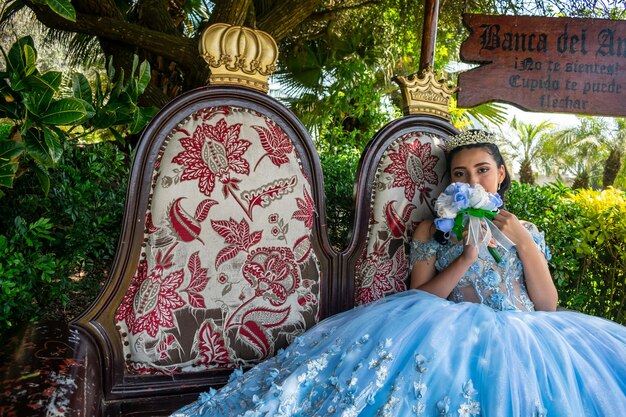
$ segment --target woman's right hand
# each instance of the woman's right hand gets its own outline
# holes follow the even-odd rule
[[[470,229],[466,228],[463,233],[463,250],[461,255],[464,259],[473,263],[478,257],[478,249],[473,240],[474,239],[470,239],[468,244],[468,235]]]

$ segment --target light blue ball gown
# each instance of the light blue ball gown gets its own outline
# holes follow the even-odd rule
[[[237,416],[329,416],[344,417],[387,416],[586,417],[626,416],[626,328],[610,321],[570,311],[535,312],[525,288],[521,262],[513,248],[510,252],[500,251],[504,259],[497,265],[490,255],[480,255],[447,300],[419,290],[406,291],[328,318],[296,339],[289,347],[245,373],[236,370],[227,386],[201,394],[197,401],[177,411],[174,416],[232,417]],[[425,259],[436,253],[436,266],[440,271],[461,254],[462,245],[452,243],[442,245],[434,241],[412,243],[411,260]],[[528,228],[539,248],[547,254],[542,234],[530,223]]]

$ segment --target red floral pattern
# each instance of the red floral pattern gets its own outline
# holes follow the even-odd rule
[[[406,290],[406,285],[409,275],[406,249],[406,242],[410,240],[418,220],[432,214],[432,201],[431,194],[442,187],[438,180],[445,174],[443,151],[435,144],[438,138],[418,133],[413,131],[395,140],[379,163],[384,173],[391,174],[391,178],[379,175],[372,188],[379,190],[374,195],[369,223],[368,243],[360,256],[356,266],[355,287],[355,301],[356,305],[370,302],[392,293]]]
[[[319,282],[315,273],[319,268],[310,235],[315,217],[315,207],[306,174],[291,140],[275,122],[254,111],[233,107],[202,109],[191,115],[174,128],[157,158],[158,168],[152,175],[153,192],[149,201],[142,254],[131,284],[115,316],[125,341],[124,350],[129,371],[147,373],[178,373],[230,367],[255,363],[273,354],[279,340],[282,345],[319,319]],[[250,175],[250,167],[262,167],[263,174]],[[218,181],[223,184],[222,193],[216,192]],[[308,279],[304,287],[301,278],[305,272]]]
[[[393,187],[405,187],[404,194],[407,200],[412,200],[415,194],[416,189],[420,191],[420,202],[424,202],[429,197],[432,190],[427,184],[438,184],[438,176],[434,169],[439,158],[431,154],[431,143],[422,143],[418,140],[409,143],[405,143],[400,145],[397,152],[390,152],[389,157],[393,162],[383,170],[385,172],[394,175]]]
[[[257,248],[249,255],[242,270],[244,278],[249,282],[255,291],[255,295],[268,299],[271,304],[275,306],[282,305],[286,300],[287,296],[295,292],[300,280],[299,275],[299,270],[294,260],[294,255],[290,249],[282,247]]]
[[[228,347],[225,339],[219,330],[219,328],[211,318],[202,324],[197,334],[197,339],[194,343],[194,351],[199,351],[199,359],[198,364],[223,365],[228,365],[233,363],[234,352]]]
[[[297,211],[293,213],[292,218],[298,220],[303,221],[307,228],[311,229],[313,225],[314,212],[314,204],[312,199],[306,189],[304,191],[304,199],[296,198],[296,203],[298,207]]]
[[[180,142],[185,150],[174,157],[172,161],[185,167],[181,177],[182,181],[199,179],[199,190],[206,195],[210,196],[215,186],[216,177],[224,184],[225,190],[229,184],[236,189],[240,180],[231,178],[231,171],[240,174],[246,175],[250,173],[249,163],[242,157],[251,144],[251,142],[239,138],[241,128],[241,124],[228,125],[223,117],[214,126],[207,123],[202,124],[198,126],[191,137],[182,138]]]
[[[294,148],[292,143],[283,130],[278,127],[275,123],[268,119],[264,119],[267,127],[253,125],[252,128],[256,130],[260,138],[262,146],[267,153],[260,158],[255,166],[255,170],[266,155],[267,155],[273,164],[278,167],[289,162],[289,154],[291,154]]]
[[[147,263],[145,259],[141,261],[137,271],[115,317],[118,321],[125,320],[131,333],[136,334],[145,330],[150,336],[154,337],[160,329],[175,328],[172,311],[182,307],[186,304],[176,291],[182,283],[184,274],[183,270],[175,271],[164,277],[164,271],[172,267],[172,259],[169,251],[164,256],[159,249],[156,258],[156,265],[148,275]]]

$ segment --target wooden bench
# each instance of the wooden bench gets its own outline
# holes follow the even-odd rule
[[[4,344],[0,416],[58,415],[71,416],[163,416],[196,399],[200,392],[223,385],[234,368],[253,366],[289,344],[293,338],[326,317],[406,288],[408,275],[408,242],[416,222],[433,215],[432,203],[447,182],[442,141],[457,130],[438,112],[426,109],[430,115],[409,114],[386,125],[372,139],[360,160],[355,187],[355,220],[348,247],[337,253],[328,242],[321,166],[310,135],[291,112],[263,91],[267,86],[261,76],[275,64],[275,54],[264,62],[260,55],[277,50],[271,38],[259,31],[223,25],[210,29],[203,39],[204,56],[212,67],[211,85],[183,94],[164,107],[145,130],[136,153],[129,184],[122,231],[114,264],[104,289],[92,306],[72,323],[37,323]],[[234,55],[244,56],[238,61],[228,59]]]

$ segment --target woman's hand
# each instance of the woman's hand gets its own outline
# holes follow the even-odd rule
[[[473,239],[469,239],[469,244],[468,239],[469,228],[465,227],[467,228],[463,232],[463,237],[462,235],[463,243],[463,250],[460,256],[471,263],[473,263],[478,257],[479,252],[477,247],[474,243]]]
[[[537,310],[554,311],[556,308],[558,300],[558,294],[553,282],[551,276],[545,256],[539,249],[535,243],[531,234],[524,226],[516,216],[505,210],[502,210],[494,217],[493,222],[515,245],[519,257],[522,263],[527,290],[529,295]]]
[[[493,222],[498,228],[504,234],[517,246],[522,246],[533,243],[531,235],[515,215],[505,210],[501,209],[496,215],[493,220]]]

